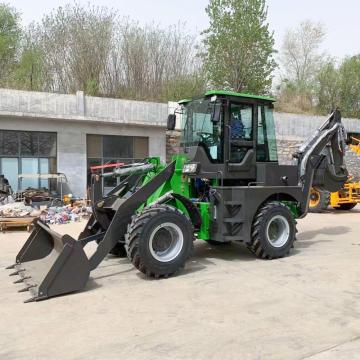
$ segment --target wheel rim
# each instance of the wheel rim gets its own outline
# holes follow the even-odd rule
[[[171,261],[177,257],[183,248],[184,238],[183,234],[180,228],[176,224],[172,223],[163,223],[156,227],[152,232],[150,236],[149,243],[149,247],[151,255],[157,260],[161,262],[167,262]]]
[[[317,190],[313,189],[312,188],[310,195],[310,199],[309,206],[312,208],[318,206],[320,202],[320,194]]]
[[[267,239],[272,246],[278,248],[284,246],[287,242],[289,238],[290,232],[290,227],[288,221],[285,217],[281,215],[277,215],[272,218],[268,223],[266,230]]]

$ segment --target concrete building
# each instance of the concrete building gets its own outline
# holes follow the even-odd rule
[[[66,174],[70,188],[75,196],[86,197],[89,166],[117,161],[127,163],[136,161],[148,156],[160,156],[163,161],[166,157],[166,120],[168,113],[168,105],[164,104],[83,96],[84,92],[79,92],[75,95],[68,95],[0,89],[0,170],[9,180],[14,190],[28,187],[49,186],[48,180],[30,179],[18,180],[18,173],[50,173],[61,172]],[[111,179],[104,186],[112,186],[115,180]]]

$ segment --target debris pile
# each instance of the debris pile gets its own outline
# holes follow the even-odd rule
[[[40,216],[40,220],[48,224],[63,224],[76,221],[80,221],[82,219],[89,219],[91,212],[91,207],[88,207],[80,203],[72,205],[68,205],[60,207],[50,207],[42,210]]]
[[[0,206],[0,216],[6,218],[12,218],[27,217],[32,216],[30,217],[35,217],[40,215],[39,210],[37,210],[20,202],[13,202]]]
[[[8,197],[10,197],[11,191],[11,185],[10,187],[8,180],[3,176],[5,175],[0,175],[0,205],[8,203]]]
[[[53,198],[52,197],[48,189],[44,188],[36,189],[30,187],[26,189],[15,193],[14,196],[15,201],[25,201],[25,203],[30,203],[33,201],[49,201]]]
[[[10,195],[2,194],[0,191],[0,205],[3,205],[14,202],[14,200],[12,196]]]
[[[44,222],[48,224],[63,224],[84,219],[88,219],[90,217],[92,210],[84,201],[76,201],[73,205],[59,206],[58,207],[52,206],[48,207],[46,206],[34,207],[21,202],[15,202],[13,199],[10,203],[0,206],[0,222],[2,218],[18,218],[33,217],[40,218]]]

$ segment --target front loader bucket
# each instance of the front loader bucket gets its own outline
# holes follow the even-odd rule
[[[89,278],[90,272],[90,267],[88,259],[83,249],[82,243],[74,239],[68,235],[61,235],[53,231],[46,225],[39,220],[34,223],[35,227],[28,239],[16,257],[16,264],[10,267],[16,270],[11,275],[19,275],[21,278],[14,283],[24,283],[25,287],[18,292],[28,291],[33,295],[27,302],[42,300],[51,297],[80,290],[84,288]]]

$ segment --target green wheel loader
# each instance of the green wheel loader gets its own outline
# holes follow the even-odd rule
[[[307,142],[302,145],[294,156],[296,165],[278,165],[272,98],[222,91],[210,91],[200,98],[180,101],[178,109],[168,117],[168,129],[174,129],[177,116],[181,121],[182,134],[179,152],[167,166],[156,157],[149,158],[140,163],[123,166],[112,173],[92,176],[92,198],[93,214],[78,239],[56,233],[38,219],[35,223],[35,228],[18,254],[11,275],[19,275],[20,279],[16,281],[27,285],[20,291],[28,291],[33,295],[28,301],[35,301],[83,289],[91,273],[109,253],[126,256],[138,270],[150,277],[168,277],[183,267],[192,253],[194,240],[198,239],[216,244],[241,241],[257,256],[263,259],[276,259],[287,255],[292,249],[296,233],[296,220],[307,214],[311,186],[328,191],[335,191],[341,188],[347,179],[347,172],[344,165],[345,135],[339,110],[335,110]],[[123,180],[104,197],[102,190],[102,177],[117,176]],[[96,250],[89,258],[83,249],[91,240],[97,243]]]

